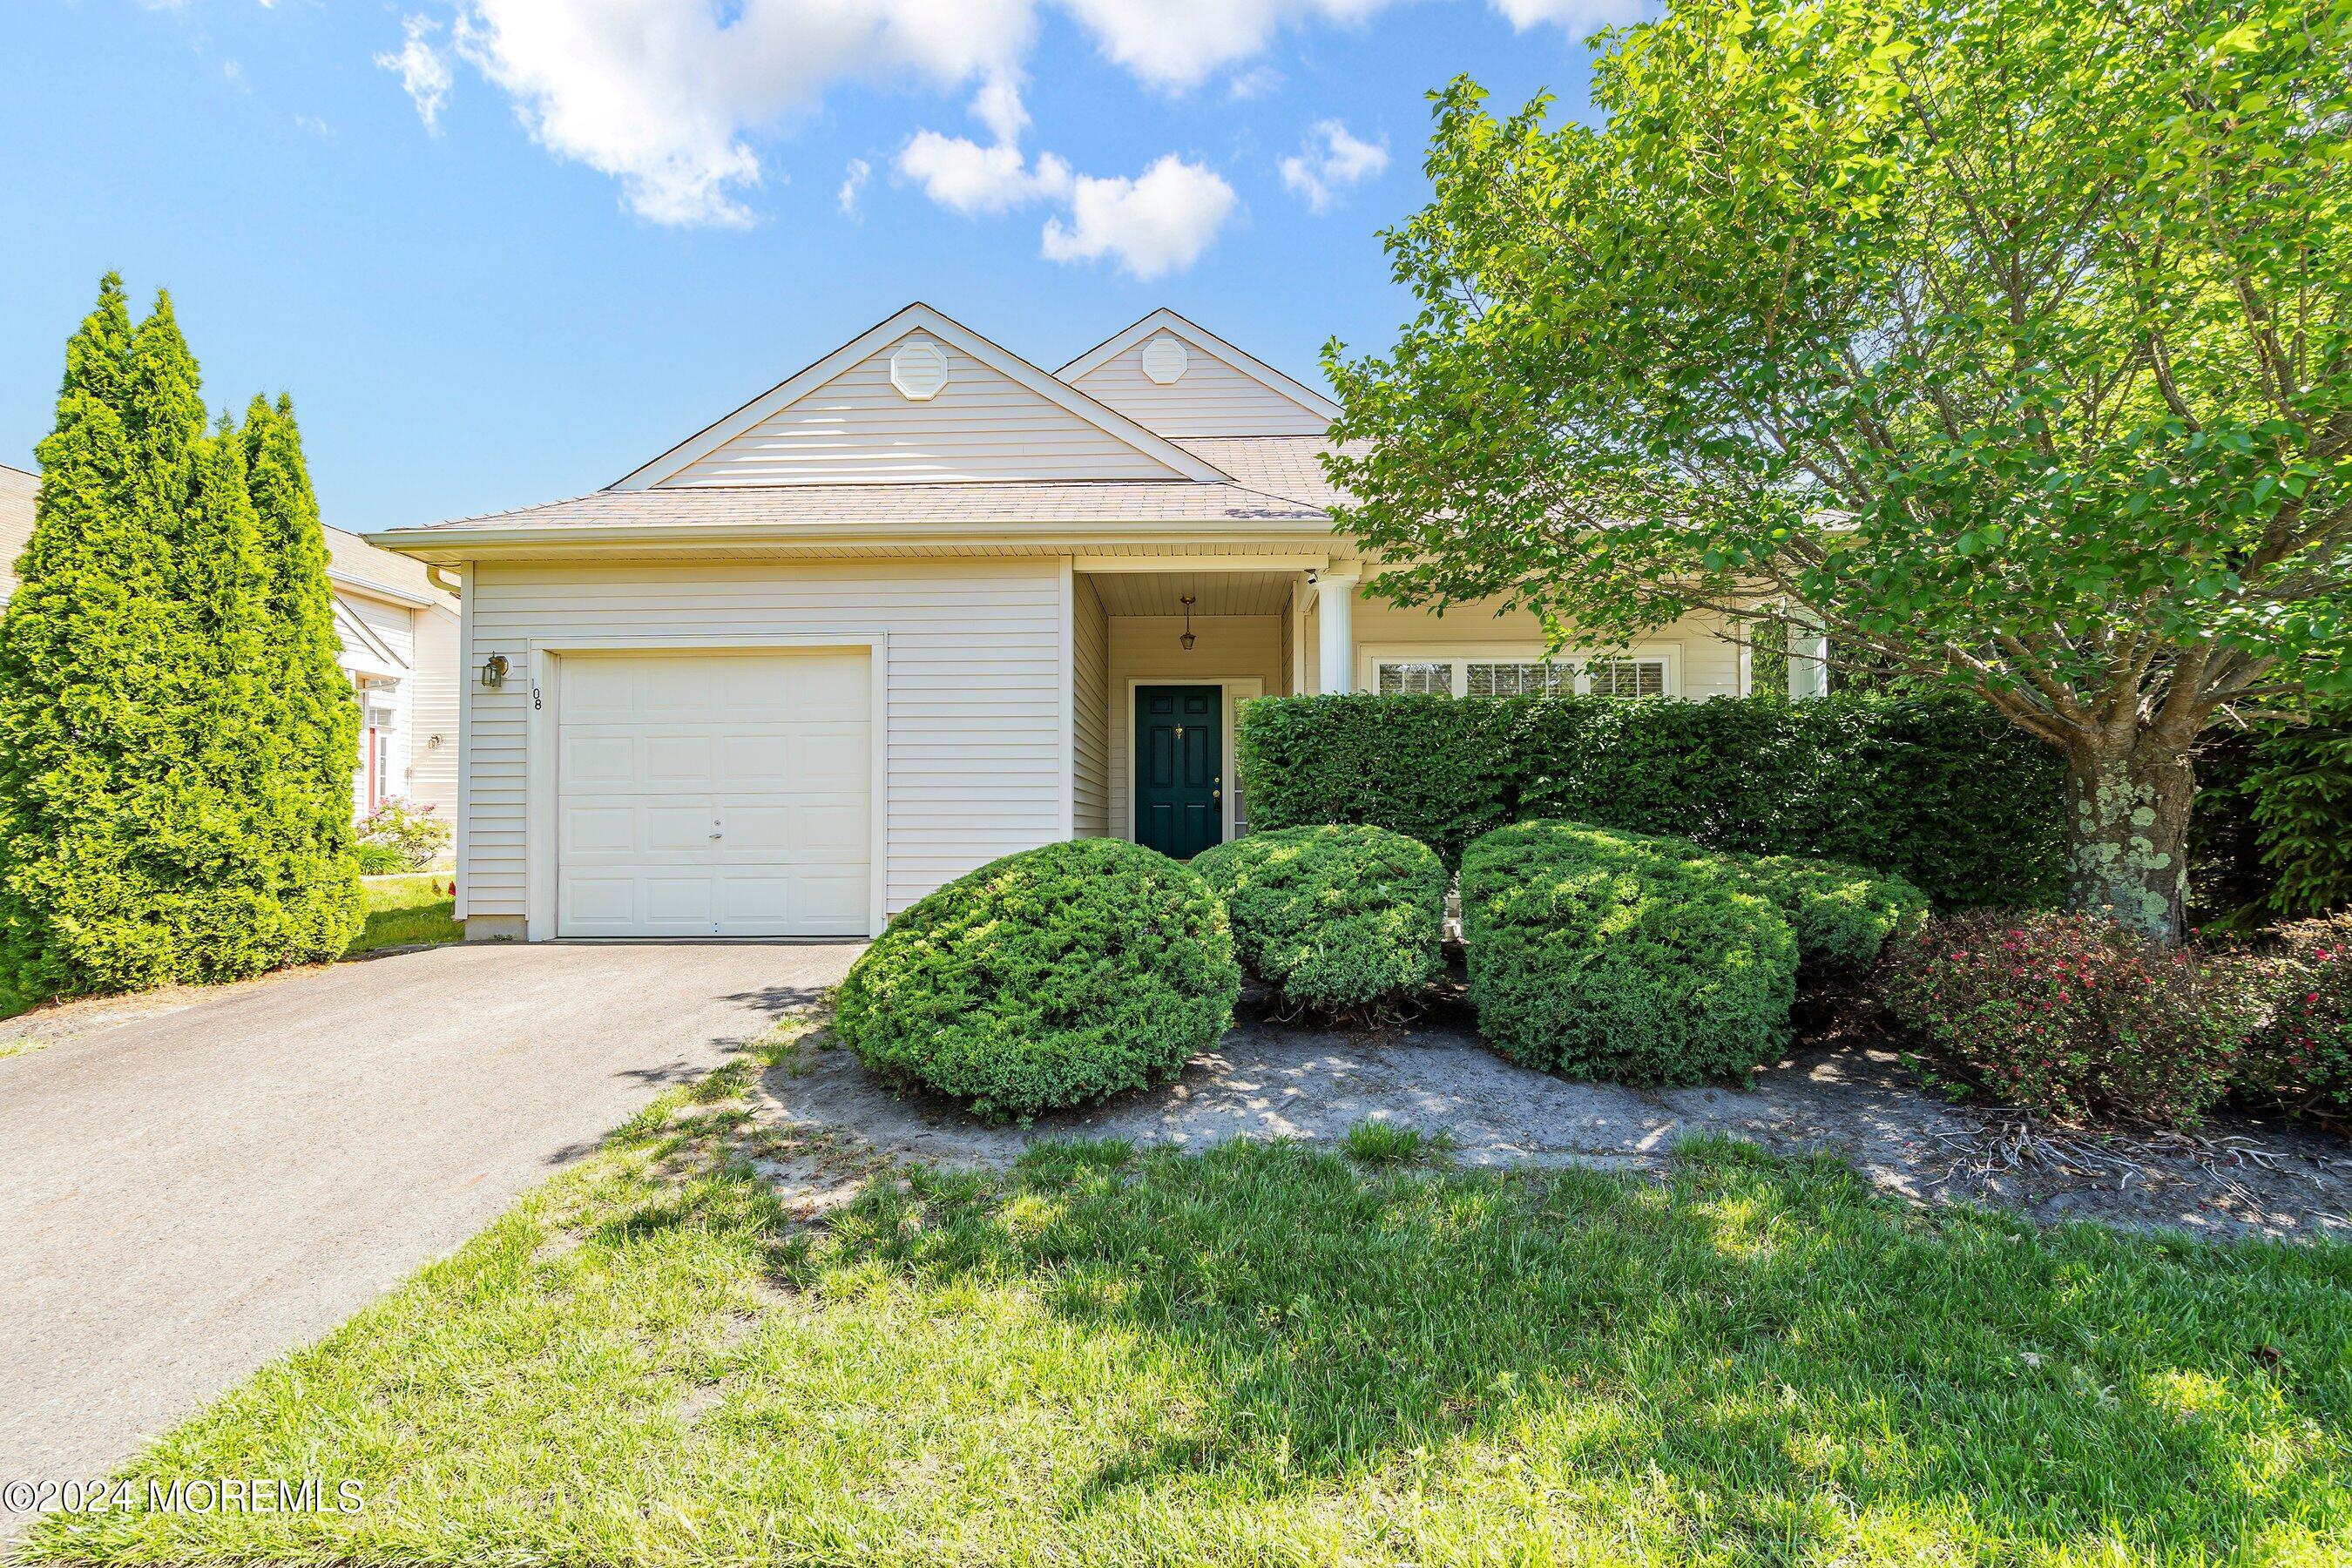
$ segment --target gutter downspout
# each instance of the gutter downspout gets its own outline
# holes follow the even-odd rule
[[[459,583],[446,579],[443,574],[446,568],[436,563],[425,563],[424,566],[428,579],[434,585],[455,597],[462,598],[462,588]]]

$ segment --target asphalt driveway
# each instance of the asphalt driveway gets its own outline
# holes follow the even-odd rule
[[[101,1477],[149,1438],[272,1358],[317,1337],[487,1223],[527,1186],[587,1149],[672,1080],[700,1071],[843,975],[858,944],[459,945],[255,982],[164,1013],[100,1019],[35,1051],[0,1059],[0,1480]],[[0,1542],[27,1522],[0,1512]]]

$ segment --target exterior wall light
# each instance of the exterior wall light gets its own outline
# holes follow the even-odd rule
[[[509,667],[507,658],[500,654],[494,653],[489,655],[481,668],[480,683],[486,689],[498,689],[502,686]]]

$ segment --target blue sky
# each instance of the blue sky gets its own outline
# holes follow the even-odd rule
[[[425,522],[595,489],[909,300],[921,298],[1049,369],[1163,303],[1310,381],[1325,338],[1377,348],[1407,313],[1374,234],[1418,205],[1429,89],[1466,71],[1512,106],[1544,87],[1583,113],[1593,25],[1631,16],[1640,0],[15,0],[4,26],[10,82],[0,116],[0,461],[26,467],[50,421],[63,344],[108,268],[121,269],[137,304],[169,286],[216,407],[283,388],[295,395],[328,521],[355,530]]]

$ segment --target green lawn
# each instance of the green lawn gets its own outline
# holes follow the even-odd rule
[[[362,1479],[370,1507],[352,1516],[128,1513],[46,1523],[30,1540],[36,1556],[108,1563],[301,1561],[502,1563],[1454,1562],[1937,1563],[2342,1563],[2352,1551],[2352,1250],[2135,1240],[2085,1226],[2049,1234],[1982,1212],[1921,1213],[1874,1196],[1832,1163],[1787,1163],[1726,1142],[1693,1145],[1668,1183],[1586,1173],[1460,1173],[1395,1141],[1363,1140],[1370,1162],[1283,1145],[1234,1145],[1203,1156],[1052,1145],[1007,1176],[884,1175],[826,1221],[798,1223],[741,1161],[787,1152],[732,1102],[749,1063],[665,1101],[467,1245],[315,1347],[270,1368],[161,1441],[132,1473]]]
[[[446,872],[369,880],[362,885],[367,910],[365,926],[345,952],[352,955],[390,947],[447,942],[463,940],[463,926],[454,919],[454,894],[435,889],[450,888],[453,879]]]

